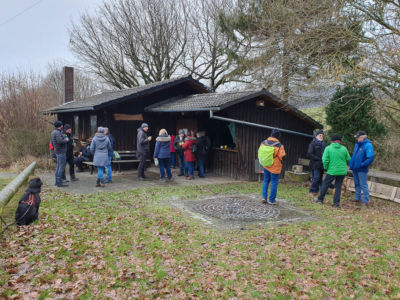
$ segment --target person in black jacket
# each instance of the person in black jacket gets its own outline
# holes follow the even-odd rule
[[[137,138],[137,144],[136,155],[139,160],[140,160],[138,168],[138,178],[139,180],[143,180],[146,178],[144,173],[145,169],[146,158],[147,158],[150,152],[150,142],[152,138],[152,137],[147,135],[149,128],[148,124],[144,123],[142,123],[141,127],[136,131],[138,131]]]
[[[315,137],[309,145],[308,148],[307,154],[310,159],[310,162],[309,166],[311,171],[312,179],[312,184],[310,188],[310,196],[314,196],[318,194],[320,186],[322,182],[323,172],[324,174],[324,169],[322,161],[322,157],[325,147],[325,143],[323,142],[324,134],[323,130],[319,130],[315,133]]]
[[[69,172],[71,181],[75,181],[80,180],[75,176],[74,165],[74,156],[73,151],[75,144],[73,140],[72,133],[72,129],[70,125],[69,124],[65,124],[64,129],[64,135],[69,138],[68,139],[66,155],[66,163],[68,163],[69,167]],[[62,178],[62,179],[68,182],[66,179],[65,168],[64,170]]]
[[[204,166],[211,146],[211,142],[209,138],[206,136],[204,131],[202,132],[197,133],[196,148],[196,152],[195,152],[198,169],[198,176],[199,178],[203,178],[205,177]]]
[[[51,132],[51,141],[54,148],[54,152],[56,156],[57,167],[55,173],[55,185],[59,187],[66,187],[68,186],[62,178],[65,171],[66,160],[66,156],[67,144],[69,140],[62,132],[63,128],[63,123],[60,121],[56,121],[54,124],[55,129]]]

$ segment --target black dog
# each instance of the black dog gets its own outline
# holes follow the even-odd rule
[[[39,194],[41,190],[42,182],[39,178],[34,178],[29,181],[29,186],[20,200],[15,216],[15,220],[17,225],[28,225],[37,219],[39,215],[39,208],[41,199]]]

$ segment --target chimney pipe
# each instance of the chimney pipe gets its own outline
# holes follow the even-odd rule
[[[74,100],[74,68],[72,67],[64,66],[63,69],[64,89],[64,96],[63,103],[66,103]]]

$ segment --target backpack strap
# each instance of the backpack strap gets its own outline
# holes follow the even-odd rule
[[[281,143],[279,142],[277,142],[265,140],[261,143],[267,146],[275,147],[279,148],[281,147]]]

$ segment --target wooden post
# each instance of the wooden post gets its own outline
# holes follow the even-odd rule
[[[11,199],[32,173],[33,173],[36,166],[36,162],[34,162],[30,165],[23,171],[13,180],[2,190],[0,192],[0,216],[2,215],[4,207],[8,204]],[[2,232],[2,222],[0,222],[0,232]]]

